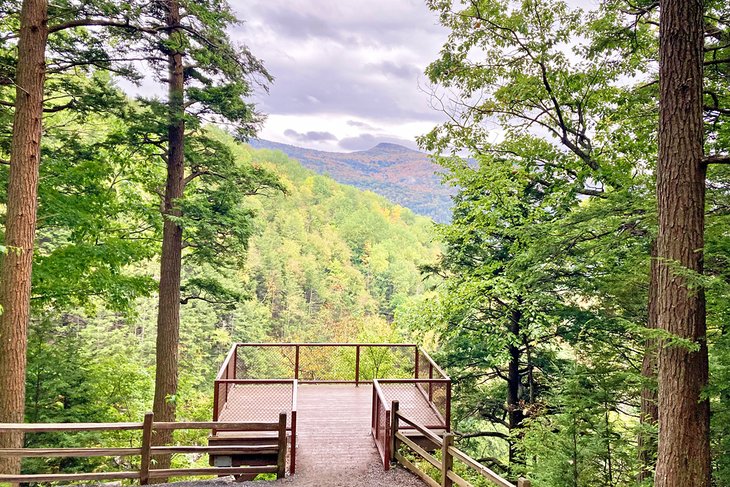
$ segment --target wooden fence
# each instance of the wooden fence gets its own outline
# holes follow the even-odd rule
[[[399,401],[393,401],[390,408],[391,416],[391,432],[390,437],[392,444],[389,449],[391,456],[391,461],[399,463],[423,480],[429,487],[451,487],[455,484],[461,487],[472,487],[471,483],[456,473],[453,469],[454,458],[458,460],[472,471],[499,487],[531,487],[530,481],[522,478],[518,480],[516,485],[506,480],[462,451],[453,446],[454,434],[446,432],[442,438],[429,429],[404,416],[399,410]],[[441,459],[439,459],[400,431],[400,421],[405,423],[423,435],[425,439],[441,450]],[[416,464],[400,453],[399,449],[400,445],[405,445],[418,456],[427,462],[440,472],[441,483],[437,482]]]
[[[264,473],[276,473],[278,478],[285,477],[287,441],[287,413],[280,414],[278,422],[267,423],[237,422],[153,422],[153,413],[147,413],[142,423],[38,423],[34,424],[0,423],[0,431],[19,431],[25,433],[115,431],[142,431],[141,445],[137,448],[0,448],[0,457],[82,457],[141,456],[139,471],[127,471],[63,474],[32,474],[14,475],[0,474],[0,482],[16,483],[41,482],[62,482],[139,479],[141,485],[147,485],[150,479],[171,477],[202,476],[249,475]],[[153,435],[159,430],[177,430],[192,429],[237,432],[277,432],[278,444],[218,446],[152,446]],[[187,454],[191,453],[227,456],[240,455],[277,455],[277,465],[172,469],[151,469],[151,456],[156,455]]]

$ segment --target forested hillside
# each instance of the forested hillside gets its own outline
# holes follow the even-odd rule
[[[279,150],[298,160],[306,167],[320,174],[328,175],[340,182],[377,193],[400,205],[409,208],[418,214],[430,217],[441,224],[450,221],[453,191],[447,186],[442,185],[440,175],[445,169],[433,163],[428,154],[410,149],[401,145],[389,143],[381,143],[369,149],[347,153],[319,151],[291,145],[256,139],[250,142],[254,147]]]

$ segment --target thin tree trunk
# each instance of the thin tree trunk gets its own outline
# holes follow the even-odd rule
[[[660,95],[659,154],[657,170],[657,191],[659,226],[658,241],[659,273],[657,298],[659,327],[674,336],[691,341],[698,346],[698,351],[666,340],[660,345],[658,366],[659,390],[659,443],[655,486],[660,487],[676,487],[681,486],[710,487],[709,402],[700,396],[708,381],[708,359],[704,291],[690,282],[692,278],[682,275],[683,268],[701,274],[703,270],[705,170],[703,163],[703,124],[702,101],[703,73],[703,1],[660,0]]]
[[[519,453],[517,446],[518,440],[521,434],[524,418],[523,408],[520,402],[521,374],[520,376],[521,353],[520,346],[521,342],[520,331],[522,312],[519,310],[513,310],[510,319],[510,334],[513,341],[509,346],[510,361],[508,368],[507,401],[509,431],[511,437],[509,441],[509,463],[511,470],[517,465],[525,464],[524,459]],[[521,300],[517,301],[521,304]]]
[[[155,393],[153,411],[157,421],[175,421],[176,407],[174,397],[177,393],[178,379],[178,352],[180,313],[181,262],[182,256],[182,228],[167,217],[182,215],[177,201],[184,195],[184,89],[183,56],[181,51],[173,49],[168,55],[169,71],[169,116],[166,190],[163,208],[164,223],[159,294],[158,323],[156,346],[156,370]],[[180,21],[179,5],[177,0],[170,0],[166,3],[167,9],[167,26],[179,25]],[[171,442],[172,432],[158,432],[155,443],[161,445]],[[157,468],[168,468],[170,464],[170,455],[156,457]],[[172,29],[170,36],[173,45],[180,35],[179,29]],[[159,483],[167,479],[158,479]]]
[[[657,339],[646,339],[644,346],[644,355],[642,365],[642,375],[645,383],[641,391],[641,402],[640,419],[642,426],[638,439],[640,470],[636,481],[641,482],[652,478],[654,468],[657,445],[654,436],[648,433],[649,428],[655,426],[658,422],[657,392],[655,385],[657,378]],[[648,300],[648,310],[647,329],[657,329],[657,291],[659,267],[659,262],[657,258],[657,245],[655,240],[651,247],[650,280]]]
[[[0,422],[24,422],[27,333],[29,323],[32,263],[37,211],[37,194],[42,130],[43,96],[45,76],[45,52],[47,41],[47,0],[24,0],[21,11],[16,82],[16,98],[11,148],[6,210],[5,245],[12,248],[3,259],[0,271],[0,304],[2,308],[0,319]],[[23,438],[19,433],[0,433],[0,448],[17,448],[22,446]],[[20,460],[0,458],[0,473],[18,473],[20,466]]]

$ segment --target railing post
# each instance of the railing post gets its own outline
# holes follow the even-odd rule
[[[517,487],[531,487],[531,481],[527,479],[523,478],[519,478],[517,482]]]
[[[290,474],[296,474],[296,462],[297,422],[297,411],[292,411],[292,415],[291,432],[292,430],[291,439],[291,446],[290,469]]]
[[[392,411],[386,409],[385,411],[384,440],[383,446],[384,450],[384,468],[386,471],[390,469],[391,447],[391,440],[389,437],[391,432],[390,429],[392,418]]]
[[[286,468],[287,440],[287,413],[283,412],[279,416],[278,439],[277,477],[278,480],[285,477]]]
[[[452,389],[452,384],[450,380],[446,384],[446,395],[445,402],[446,402],[445,406],[446,412],[445,410],[446,431],[451,431],[451,426],[450,422],[451,418],[451,411]]]
[[[433,382],[429,382],[429,402],[433,403]],[[430,361],[429,364],[429,379],[433,379],[433,365]]]
[[[414,379],[418,379],[419,377],[419,361],[420,363],[419,357],[419,349],[417,345],[414,347],[415,351],[415,358],[414,375]]]
[[[298,380],[299,378],[300,357],[300,349],[299,345],[295,345],[295,365],[294,378]]]
[[[234,344],[233,363],[233,377],[231,378],[236,379],[237,377],[237,355],[238,345]]]
[[[145,414],[143,425],[142,434],[141,456],[140,471],[140,485],[146,485],[149,483],[149,475],[151,456],[151,446],[153,423],[154,417],[153,413],[150,412]]]
[[[390,463],[396,463],[396,454],[398,446],[398,441],[396,437],[396,433],[398,432],[399,424],[398,412],[399,410],[399,401],[393,400],[391,408],[391,425],[390,438],[391,448]]]
[[[355,374],[355,384],[357,388],[359,386],[360,374],[360,345],[356,345],[356,353]]]
[[[449,448],[453,446],[454,439],[454,435],[450,433],[446,433],[443,438],[442,447],[442,456],[441,479],[441,487],[453,487],[453,481],[449,478],[448,473],[453,469],[453,457],[449,449]]]
[[[213,411],[212,420],[217,422],[219,411],[218,412],[219,407],[219,385],[218,381],[214,381],[214,392],[213,397],[214,395],[213,403],[214,401],[213,407]]]

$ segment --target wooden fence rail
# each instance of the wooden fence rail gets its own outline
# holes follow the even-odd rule
[[[0,448],[0,457],[94,457],[117,456],[140,456],[140,468],[136,471],[102,472],[66,474],[30,474],[14,475],[0,474],[0,482],[16,483],[41,482],[65,482],[134,479],[139,479],[141,485],[147,485],[150,479],[180,476],[204,476],[248,475],[264,473],[276,473],[278,478],[285,477],[287,438],[287,413],[281,413],[278,422],[267,423],[239,422],[153,422],[153,413],[147,413],[142,423],[44,423],[30,424],[0,423],[0,432],[19,431],[26,433],[112,431],[142,431],[142,439],[140,448]],[[198,429],[222,431],[277,432],[278,440],[277,445],[175,446],[152,446],[153,435],[158,430]],[[156,454],[195,453],[223,455],[258,454],[277,454],[277,464],[258,466],[190,468],[184,469],[151,469],[151,457]]]
[[[399,463],[419,477],[430,487],[451,487],[455,484],[461,487],[472,487],[471,483],[457,474],[453,469],[454,459],[458,460],[472,470],[498,487],[531,487],[530,481],[520,477],[516,485],[506,480],[462,451],[453,446],[454,434],[446,432],[442,438],[429,429],[404,416],[399,410],[399,401],[393,401],[390,408],[391,416],[391,431],[390,438],[392,443],[390,447],[391,461]],[[441,460],[407,436],[399,431],[401,421],[407,424],[420,433],[426,439],[441,450]],[[440,472],[441,482],[439,483],[422,470],[413,462],[400,453],[399,449],[400,445],[404,445]]]

